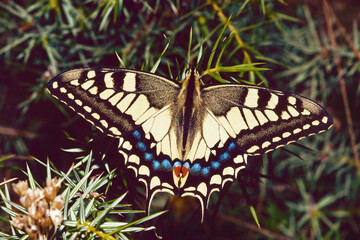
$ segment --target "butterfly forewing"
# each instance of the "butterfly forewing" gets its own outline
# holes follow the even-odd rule
[[[167,105],[173,103],[176,99],[179,86],[172,82],[158,76],[146,73],[124,69],[113,69],[101,68],[97,69],[87,68],[76,69],[65,72],[57,76],[49,83],[48,88],[51,94],[67,105],[106,134],[114,137],[118,137],[125,133],[133,130],[142,122],[152,117],[161,109]]]
[[[286,92],[259,87],[235,85],[230,84],[210,87],[203,89],[203,98],[205,105],[216,117],[219,123],[225,130],[229,137],[235,138],[238,146],[242,152],[251,155],[257,155],[262,154],[296,141],[307,136],[325,131],[332,126],[332,120],[328,113],[318,104],[304,97]]]

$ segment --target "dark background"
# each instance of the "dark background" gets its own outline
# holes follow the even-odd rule
[[[100,165],[97,174],[102,172],[104,161],[117,170],[117,181],[113,182],[112,191],[105,197],[109,200],[129,190],[126,202],[133,204],[132,209],[144,209],[143,185],[136,181],[131,171],[125,171],[121,157],[116,151],[117,142],[103,135],[82,118],[50,97],[45,90],[47,82],[59,73],[75,67],[94,66],[121,67],[115,53],[117,52],[127,67],[139,70],[150,71],[169,40],[171,44],[163,56],[156,73],[177,80],[186,66],[190,32],[192,27],[191,57],[196,60],[199,50],[198,43],[203,42],[205,60],[198,67],[200,71],[205,70],[208,58],[226,20],[231,16],[231,22],[243,44],[226,28],[223,37],[232,38],[228,46],[224,47],[226,40],[220,44],[219,50],[225,48],[219,65],[228,66],[245,63],[262,62],[261,66],[272,70],[230,74],[220,73],[225,80],[233,77],[243,83],[259,84],[296,93],[310,98],[318,102],[334,117],[334,127],[328,132],[305,139],[299,142],[315,151],[295,146],[286,147],[303,159],[283,150],[277,150],[272,153],[273,167],[269,167],[268,157],[251,159],[247,174],[243,174],[239,179],[243,184],[255,209],[262,229],[257,227],[238,183],[233,183],[218,206],[219,194],[213,194],[209,205],[208,220],[201,225],[197,199],[178,199],[165,195],[155,199],[152,206],[152,212],[169,208],[171,212],[144,226],[156,225],[158,233],[165,238],[211,239],[354,239],[360,236],[359,222],[360,208],[359,200],[360,168],[358,153],[360,109],[359,69],[359,52],[360,36],[358,27],[360,2],[355,0],[278,1],[274,0],[225,1],[95,1],[0,1],[0,181],[16,176],[23,180],[27,177],[21,172],[28,164],[38,182],[45,183],[46,169],[33,160],[31,155],[44,162],[48,158],[59,169],[66,171],[81,153],[68,153],[61,149],[81,148],[87,151],[93,150],[96,164]],[[0,216],[5,225],[0,230],[8,233],[7,215],[0,210]],[[140,238],[154,236],[151,231],[144,235],[135,232],[131,237]],[[257,173],[269,175],[272,181],[258,177]],[[218,82],[208,77],[203,80],[208,84]],[[106,153],[106,158],[101,160],[102,153]]]

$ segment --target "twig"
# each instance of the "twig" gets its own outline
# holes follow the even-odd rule
[[[256,225],[234,217],[227,215],[219,213],[216,215],[223,220],[230,222],[241,227],[243,227],[255,232],[257,232],[263,235],[274,239],[285,240],[290,240],[293,238],[286,237],[279,234],[273,232],[267,229],[261,228],[261,229]]]
[[[21,130],[9,127],[0,126],[0,135],[6,135],[18,137],[17,136],[33,139],[38,137],[38,134],[30,131],[25,130]]]
[[[357,169],[360,169],[360,165],[358,151],[355,138],[351,116],[350,106],[348,100],[347,93],[344,80],[342,77],[339,81],[341,93],[344,104],[346,117],[351,144],[354,157],[354,162]],[[332,9],[330,5],[328,4],[327,0],[323,0],[323,8],[327,26],[328,33],[330,41],[332,47],[336,48],[337,46],[335,35],[332,28],[333,23],[333,19],[337,19],[335,13]],[[351,41],[347,36],[344,29],[338,20],[337,21],[337,25],[342,33],[344,38],[349,43],[350,48],[354,48],[354,47]],[[342,69],[339,56],[336,54],[334,54],[334,58],[337,69],[338,74],[341,74]],[[356,56],[360,62],[360,57],[355,48]]]
[[[155,19],[150,17],[153,17],[154,14],[152,13],[148,13],[150,14],[147,14],[145,19],[143,23],[137,32],[134,34],[133,39],[129,45],[125,49],[125,51],[126,55],[127,55],[132,52],[140,40],[144,35],[148,35],[146,34],[151,31],[152,28],[150,27],[154,21]]]
[[[360,55],[358,51],[355,47],[351,39],[348,34],[347,34],[345,29],[337,17],[334,11],[330,8],[329,10],[331,11],[333,19],[335,20],[335,23],[339,30],[341,34],[347,43],[350,48],[351,49],[358,60],[359,62],[360,60]]]
[[[3,154],[5,155],[0,155],[0,159],[2,159],[6,158],[6,160],[10,159],[15,160],[23,160],[30,161],[34,160],[31,156],[27,155],[23,155],[7,154]]]
[[[19,178],[14,177],[16,178],[7,179],[9,180],[4,180],[4,181],[0,183],[0,187],[1,186],[14,181],[18,179]]]
[[[251,59],[250,56],[244,47],[244,43],[241,38],[236,28],[232,25],[231,21],[229,21],[228,26],[229,30],[235,35],[235,40],[236,40],[244,55],[246,63],[251,63]],[[228,19],[224,14],[219,6],[214,1],[210,0],[207,1],[207,2],[212,5],[213,8],[217,13],[221,20],[225,23]]]

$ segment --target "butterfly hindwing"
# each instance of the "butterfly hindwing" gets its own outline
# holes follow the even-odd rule
[[[219,144],[211,148],[211,153],[209,154],[208,161],[204,161],[204,159],[195,159],[191,164],[189,161],[189,177],[180,192],[180,196],[191,196],[199,199],[201,207],[201,219],[203,220],[205,212],[204,211],[207,207],[210,197],[213,192],[219,192],[222,190],[226,183],[234,181],[240,170],[246,167],[247,161],[247,154],[242,153],[235,143],[234,139],[230,139],[225,144],[220,146]]]
[[[166,192],[176,196],[177,190],[174,185],[172,171],[173,161],[169,156],[157,151],[156,145],[153,144],[155,141],[152,136],[148,140],[145,136],[145,132],[140,129],[142,128],[138,128],[123,137],[120,137],[119,147],[119,151],[124,157],[126,166],[134,171],[135,175],[145,186],[147,203],[146,208],[147,213],[149,213],[152,200],[156,193],[161,192]]]

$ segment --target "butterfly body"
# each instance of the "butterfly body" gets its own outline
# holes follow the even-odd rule
[[[324,131],[332,126],[332,119],[321,106],[311,100],[294,94],[260,87],[231,84],[201,87],[199,72],[193,68],[189,69],[181,86],[165,78],[153,74],[126,69],[89,68],[71,70],[58,75],[49,83],[48,88],[51,94],[67,105],[106,134],[119,139],[119,152],[124,157],[126,166],[134,171],[137,178],[146,185],[147,209],[149,213],[151,202],[156,193],[163,192],[183,196],[192,196],[198,198],[201,204],[202,216],[212,193],[221,190],[226,183],[235,179],[241,169],[246,166],[248,156],[263,154],[307,136]]]

